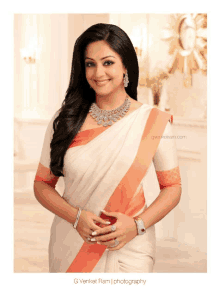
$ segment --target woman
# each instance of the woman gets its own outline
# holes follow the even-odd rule
[[[52,226],[49,247],[49,272],[152,272],[155,259],[155,225],[179,203],[181,192],[180,176],[174,139],[161,138],[161,136],[172,136],[171,124],[173,116],[151,106],[137,102],[138,70],[138,62],[134,48],[127,34],[117,26],[108,24],[97,24],[87,29],[76,41],[73,54],[71,78],[62,108],[52,118],[47,129],[41,157],[35,180],[34,189],[36,198],[42,205],[55,214]],[[159,195],[151,205],[147,208],[147,199],[150,193],[150,175],[156,171],[161,190]],[[65,188],[62,198],[54,188],[59,176],[64,176]]]

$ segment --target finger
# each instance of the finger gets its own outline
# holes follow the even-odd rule
[[[102,211],[105,215],[114,217],[119,218],[117,217],[121,214],[118,212],[106,212],[105,210],[101,210],[101,213]]]
[[[93,237],[92,233],[99,231],[99,230],[103,228],[97,227],[96,227],[95,223],[94,226],[92,225],[89,226],[89,228],[85,228],[83,229],[83,233],[84,235]]]
[[[126,243],[126,237],[127,236],[123,235],[119,237],[117,237],[117,241],[120,243],[118,245],[114,247],[114,244],[112,247],[112,245],[108,247],[107,248],[111,251],[118,250],[122,248]],[[114,241],[115,243],[115,240]]]
[[[109,241],[115,238],[115,237],[119,237],[120,236],[120,232],[116,232],[118,231],[114,232],[109,234],[97,236],[92,238],[91,241],[98,241],[102,242]]]
[[[112,249],[115,244],[115,240],[113,238],[113,240],[106,242],[97,242],[97,244],[104,245],[108,247],[109,249],[111,247]],[[118,237],[117,240],[119,241]]]
[[[115,251],[120,249],[126,244],[122,242],[120,243],[119,244],[119,245],[115,247],[108,247],[107,249],[110,251]]]
[[[112,232],[111,227],[112,226],[107,226],[98,230],[93,231],[91,235],[93,236],[97,236],[105,234]]]
[[[86,243],[91,244],[98,244],[96,242],[92,242],[87,240],[85,240]]]
[[[98,242],[95,242],[91,241],[91,238],[87,236],[83,236],[84,241],[87,243],[91,244],[95,244]]]
[[[92,222],[91,223],[89,227],[90,227],[90,228],[91,234],[90,233],[89,231],[89,234],[91,235],[93,232],[97,231],[103,228],[97,225]]]
[[[85,242],[89,244],[97,244],[97,242],[92,242],[91,240],[87,240],[86,238]]]
[[[111,222],[105,220],[100,217],[96,216],[92,218],[94,221],[101,223],[105,225],[109,225]]]
[[[101,227],[97,225],[92,221],[91,221],[89,225],[89,231],[93,232],[101,229]]]

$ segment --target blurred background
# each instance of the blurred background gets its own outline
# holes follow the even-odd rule
[[[78,36],[90,26],[97,23],[111,23],[119,26],[128,34],[135,48],[138,57],[140,72],[138,91],[138,100],[143,103],[147,103],[174,115],[173,129],[176,137],[176,142],[182,181],[182,195],[180,203],[163,220],[156,224],[157,250],[155,272],[207,272],[207,137],[207,14],[113,14],[14,14],[14,222],[14,272],[48,272],[48,247],[51,223],[54,215],[40,205],[34,197],[33,188],[33,183],[41,152],[45,131],[50,119],[61,106],[69,82],[74,44]],[[62,195],[63,189],[63,181],[61,177],[56,188]],[[159,185],[155,182],[155,191],[152,196],[159,193]]]

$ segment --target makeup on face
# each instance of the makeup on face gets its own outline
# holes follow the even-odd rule
[[[87,80],[90,85],[97,93],[101,92],[103,96],[104,92],[107,94],[114,91],[117,88],[123,86],[123,81],[124,67],[122,63],[120,55],[113,51],[108,44],[104,41],[97,41],[89,44],[85,52],[85,66],[86,76]]]

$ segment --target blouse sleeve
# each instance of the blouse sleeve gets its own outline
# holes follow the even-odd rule
[[[35,181],[42,181],[46,183],[52,187],[55,188],[56,184],[58,181],[59,177],[55,176],[50,170],[50,145],[53,135],[53,123],[55,119],[58,114],[58,112],[57,111],[50,121],[46,130],[40,160],[36,174],[35,179]]]
[[[155,168],[159,184],[161,189],[168,187],[181,187],[181,179],[178,161],[176,146],[175,137],[173,133],[172,124],[169,120],[162,136],[156,152],[154,156],[153,161]]]

